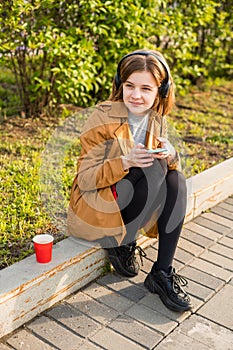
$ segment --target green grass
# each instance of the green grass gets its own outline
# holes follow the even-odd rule
[[[69,195],[72,182],[76,169],[77,157],[80,151],[80,143],[78,138],[69,149],[65,149],[62,160],[60,175],[56,168],[52,168],[53,173],[49,173],[50,168],[50,164],[44,164],[43,152],[51,136],[58,125],[63,123],[63,115],[58,119],[36,119],[28,120],[17,116],[5,119],[2,123],[0,130],[1,143],[0,148],[0,201],[1,205],[0,216],[0,269],[19,261],[33,252],[32,238],[35,234],[44,233],[49,233],[53,234],[56,242],[65,237],[65,231],[59,231],[57,226],[59,218],[57,216],[54,221],[52,216],[57,215],[57,207],[60,211],[64,218],[69,199]],[[43,197],[44,190],[48,192],[48,195],[54,196],[49,185],[44,186],[41,175],[41,171],[43,164],[47,174],[49,174],[49,180],[55,180],[55,189],[62,197],[62,204],[53,199],[50,206]],[[61,180],[62,186],[58,186]]]
[[[42,152],[57,125],[64,121],[64,115],[59,118],[24,119],[16,115],[12,117],[5,117],[1,120],[0,127],[1,144],[0,149],[0,201],[1,205],[0,212],[0,269],[19,261],[33,252],[33,247],[31,241],[33,236],[38,233],[49,232],[53,234],[56,242],[64,237],[64,232],[59,231],[56,222],[52,221],[53,214],[47,210],[43,203],[41,194],[43,190],[40,178],[40,173],[42,161]],[[233,83],[225,82],[218,85],[210,85],[207,91],[193,89],[189,95],[177,98],[177,106],[172,113],[169,119],[171,124],[177,129],[181,145],[185,149],[184,160],[184,171],[187,176],[192,176],[208,168],[233,156],[232,121],[233,110],[232,91]],[[62,210],[64,211],[68,203],[70,189],[76,169],[76,163],[80,148],[79,139],[71,147],[66,149],[62,159],[61,174],[54,172],[55,183],[60,176],[62,184],[59,190],[62,198]],[[51,205],[51,210],[57,210]]]
[[[221,82],[221,86],[214,83],[208,87],[208,91],[204,91],[193,89],[188,96],[177,98],[177,108],[175,108],[170,117],[171,122],[178,132],[179,136],[185,142],[186,156],[186,163],[188,171],[186,175],[191,176],[211,167],[233,156],[233,142],[232,129],[233,121],[232,82]]]
[[[40,150],[35,150],[35,147],[15,141],[10,144],[7,142],[2,142],[0,149],[1,153],[0,161],[1,165],[0,176],[0,201],[1,205],[0,218],[0,254],[1,258],[0,267],[3,267],[21,259],[29,254],[33,251],[31,241],[32,236],[42,230],[48,231],[50,227],[50,221],[43,209],[40,200],[40,191],[38,179],[38,172],[40,165]]]

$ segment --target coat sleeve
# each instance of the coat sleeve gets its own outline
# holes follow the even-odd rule
[[[106,116],[104,112],[99,111],[95,111],[89,120],[80,138],[82,148],[78,164],[78,169],[77,184],[81,191],[90,191],[110,186],[121,180],[126,175],[128,171],[124,171],[120,150],[119,151],[119,156],[108,160],[108,151],[113,142],[118,142],[112,138]]]

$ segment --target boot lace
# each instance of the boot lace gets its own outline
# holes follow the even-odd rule
[[[188,283],[187,279],[180,275],[174,272],[173,271],[172,278],[172,282],[173,290],[175,294],[182,294],[184,299],[188,300],[190,299],[187,293],[182,287],[184,287],[188,285]]]
[[[143,265],[143,260],[142,258],[147,256],[144,250],[139,246],[131,246],[130,251],[131,254],[128,260],[129,263],[134,264],[136,263],[136,258],[135,253],[137,249],[140,259],[142,267]]]

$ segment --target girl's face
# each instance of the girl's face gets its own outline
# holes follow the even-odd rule
[[[153,76],[150,72],[146,71],[136,71],[131,74],[128,78],[123,84],[123,100],[126,106],[131,113],[138,116],[144,116],[147,112],[154,104],[155,99],[158,94],[158,87],[155,80]]]

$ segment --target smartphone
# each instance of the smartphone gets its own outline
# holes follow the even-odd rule
[[[159,153],[167,151],[167,149],[165,148],[156,148],[158,149],[151,150],[147,150],[147,153],[152,153],[150,154],[155,153]]]

